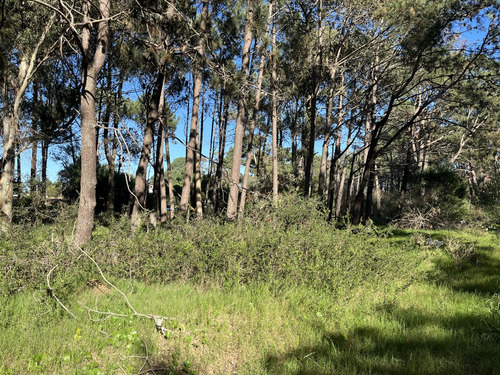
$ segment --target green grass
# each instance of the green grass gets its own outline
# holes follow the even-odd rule
[[[108,263],[101,257],[103,266],[138,312],[170,317],[163,325],[173,332],[166,338],[157,332],[153,321],[133,315],[122,296],[103,282],[92,267],[81,259],[72,263],[75,269],[54,271],[51,292],[47,292],[46,272],[22,274],[26,281],[15,283],[11,274],[7,274],[5,287],[13,292],[2,294],[0,302],[0,374],[40,373],[49,374],[134,374],[156,369],[155,374],[434,374],[500,374],[500,260],[499,241],[496,234],[478,231],[396,231],[364,232],[336,231],[325,224],[284,230],[273,221],[251,225],[193,223],[193,228],[183,227],[137,234],[135,238],[120,232],[120,223],[110,228],[98,227],[88,250],[98,259],[101,252],[112,250],[129,265]],[[42,243],[58,255],[55,261],[62,262],[71,258],[58,235]],[[51,269],[52,265],[32,240],[19,238],[18,242],[42,259],[39,270]],[[23,268],[8,258],[15,248],[11,238],[4,238],[4,256],[11,272]],[[473,256],[461,259],[450,250],[453,246],[460,249],[473,246]],[[421,241],[428,237],[448,243],[438,249],[426,246]],[[43,233],[34,231],[33,237],[40,242],[56,228],[43,227]],[[55,294],[76,315],[75,320],[57,304],[51,293]],[[90,313],[86,308],[124,315],[118,316]],[[141,267],[134,254],[147,258]]]

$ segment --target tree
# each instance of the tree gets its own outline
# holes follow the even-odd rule
[[[206,38],[209,0],[202,0],[202,8],[200,24],[200,32],[196,57],[194,59],[193,84],[193,103],[191,115],[191,125],[189,135],[189,141],[186,152],[186,163],[183,188],[180,205],[180,210],[187,211],[189,208],[189,203],[191,187],[191,179],[195,164],[195,159],[202,157],[199,153],[199,119],[200,97],[202,87],[203,75],[203,69]],[[200,179],[198,178],[196,182],[196,212],[198,216],[202,216],[201,197],[201,190]]]
[[[233,160],[231,174],[230,189],[227,210],[227,219],[235,219],[237,214],[237,207],[240,187],[239,187],[244,131],[243,122],[245,117],[246,105],[246,99],[247,79],[249,72],[250,51],[252,40],[254,12],[254,4],[252,0],[247,1],[246,16],[246,24],[245,24],[241,71],[242,76],[238,96],[238,111],[236,121],[235,137],[233,153]]]
[[[97,182],[96,171],[96,103],[97,83],[98,75],[105,62],[109,36],[109,23],[111,0],[100,0],[98,10],[98,34],[94,45],[92,45],[92,20],[91,15],[92,5],[90,0],[85,0],[82,6],[83,21],[84,25],[81,33],[82,71],[83,82],[80,100],[81,112],[81,174],[86,177],[81,179],[80,198],[74,241],[76,245],[81,246],[89,240],[92,232],[96,202],[96,186]]]
[[[22,106],[28,86],[40,65],[50,56],[54,48],[53,39],[58,39],[52,34],[56,18],[55,13],[48,17],[45,11],[34,12],[33,4],[25,7],[13,1],[8,1],[6,5],[8,17],[2,33],[7,37],[1,43],[9,55],[2,57],[2,89],[3,116],[2,120],[3,126],[3,142],[2,158],[0,162],[0,210],[10,221],[12,217],[12,210],[15,150],[18,139]],[[25,27],[24,32],[18,33],[15,29],[20,21]]]

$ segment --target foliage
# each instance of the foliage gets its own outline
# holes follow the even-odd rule
[[[63,187],[62,194],[70,203],[74,203],[79,197],[81,171],[80,158],[76,164],[70,163],[58,173],[59,181]],[[134,179],[123,173],[115,172],[114,176],[115,184],[114,205],[116,212],[127,212],[126,208],[128,204],[130,193],[133,189],[134,185]],[[96,188],[97,200],[96,212],[100,212],[105,211],[108,197],[109,186],[108,183],[108,170],[106,166],[99,165],[97,169],[97,184]]]
[[[455,225],[466,219],[468,215],[467,184],[465,180],[459,176],[457,172],[446,168],[432,168],[415,175],[412,182],[411,193],[406,197],[405,210],[401,219],[399,219],[400,225],[415,228],[430,228],[448,225]]]
[[[107,276],[124,292],[138,311],[171,317],[164,326],[171,331],[164,337],[157,333],[152,322],[132,315],[121,296],[104,283],[91,264],[78,255],[78,250],[68,247],[71,222],[67,217],[54,225],[14,227],[14,235],[2,234],[0,238],[1,286],[0,306],[0,373],[113,373],[123,370],[132,373],[161,368],[166,373],[238,372],[242,374],[359,373],[430,374],[440,373],[469,374],[490,374],[498,371],[498,295],[498,239],[493,234],[477,231],[412,231],[356,227],[341,231],[326,224],[314,201],[284,196],[279,209],[273,211],[271,203],[255,202],[243,224],[206,220],[170,223],[169,227],[128,234],[128,219],[109,218],[105,225],[99,224],[86,248],[104,268]],[[465,261],[459,268],[448,249],[452,240],[458,246],[473,243],[478,262]],[[427,246],[427,238],[447,241],[441,248]],[[71,318],[54,299],[55,294],[77,318]],[[112,316],[91,312],[86,308],[117,314]],[[50,276],[50,290],[46,281],[47,272],[58,264]]]
[[[494,174],[490,182],[483,187],[474,202],[485,211],[489,222],[493,224],[500,224],[500,177],[498,174]]]

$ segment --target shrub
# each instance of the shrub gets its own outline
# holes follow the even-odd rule
[[[431,168],[414,176],[411,185],[410,191],[406,198],[405,205],[402,216],[398,221],[399,226],[409,227],[417,229],[426,228],[436,228],[444,226],[456,225],[466,219],[469,213],[469,206],[467,198],[467,182],[455,171],[443,167],[439,168]]]
[[[377,283],[382,277],[406,279],[415,274],[419,260],[414,253],[411,245],[392,245],[372,231],[361,230],[354,232],[336,229],[324,220],[317,201],[283,196],[286,203],[274,210],[269,202],[255,205],[244,219],[237,222],[227,222],[215,219],[194,220],[188,225],[180,218],[163,227],[131,233],[128,218],[106,217],[105,225],[97,225],[85,249],[101,266],[104,272],[111,277],[141,280],[146,283],[165,283],[176,281],[228,286],[259,282],[269,283],[276,286],[307,285],[317,290],[335,291],[347,286],[355,287],[370,283]],[[72,221],[68,220],[65,224],[25,227],[3,239],[0,261],[0,281],[2,292],[11,293],[28,288],[46,288],[46,273],[55,266],[59,265],[53,272],[53,287],[64,295],[88,280],[100,277],[91,262],[70,246],[70,239],[63,233],[71,233]]]

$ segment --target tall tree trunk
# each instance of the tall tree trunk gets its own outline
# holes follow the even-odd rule
[[[16,156],[16,179],[15,177],[16,190],[19,195],[20,192],[20,186],[22,182],[21,159],[21,146],[18,139],[17,145]]]
[[[122,72],[120,69],[118,85],[113,104],[110,99],[107,104],[108,109],[106,115],[108,121],[110,121],[110,115],[107,114],[113,111],[113,128],[110,123],[108,126],[107,122],[103,132],[103,143],[105,155],[108,165],[108,177],[107,175],[108,182],[107,209],[107,213],[113,213],[115,209],[114,205],[115,195],[115,179],[116,159],[118,150],[117,131],[120,119],[119,113],[122,106],[122,93],[124,77]],[[109,67],[108,86],[109,90],[111,90],[111,70]]]
[[[240,215],[243,215],[245,206],[251,162],[252,158],[254,133],[256,125],[257,117],[260,106],[261,91],[264,72],[265,54],[261,54],[259,68],[257,84],[257,89],[255,98],[255,102],[253,110],[252,119],[250,123],[249,136],[245,168],[242,187],[239,210]],[[269,12],[266,30],[266,35],[269,31],[271,22],[273,2],[271,1],[269,5]],[[258,47],[260,51],[262,46]],[[275,94],[274,90],[272,94]],[[274,69],[275,65],[273,65]]]
[[[337,220],[343,215],[344,211],[344,207],[347,206],[346,202],[343,197],[344,197],[344,192],[345,182],[347,171],[348,149],[344,156],[342,166],[342,172],[339,179],[336,184],[337,188],[337,191],[335,205],[335,217]]]
[[[341,152],[341,142],[342,132],[341,132],[344,114],[343,111],[343,96],[342,93],[339,97],[338,115],[337,126],[335,137],[335,149],[332,155],[330,166],[328,189],[328,205],[329,215],[328,220],[331,220],[333,216],[333,207],[335,200],[334,192],[336,192],[338,197],[339,191],[339,181],[338,181]],[[328,104],[329,110],[329,114],[333,109],[333,90]],[[346,147],[349,149],[351,128],[350,126]],[[330,115],[327,116],[329,119]]]
[[[398,217],[401,216],[403,207],[404,200],[407,190],[407,186],[409,178],[411,158],[412,157],[411,152],[411,146],[409,145],[407,149],[403,176],[401,184],[400,192],[397,207],[397,211],[396,213]]]
[[[48,140],[43,140],[42,143],[42,178],[40,184],[40,191],[42,194],[43,198],[47,198],[47,162],[49,158],[49,146],[50,144]]]
[[[261,147],[259,147],[258,158],[257,156],[256,175],[259,179],[262,175],[262,171],[263,171],[265,177],[266,173],[266,167],[264,162],[265,160],[265,155],[267,143],[270,127],[270,121],[272,121],[270,116],[267,116],[267,122],[265,130],[264,128],[264,133],[262,136],[263,141],[261,143]]]
[[[4,114],[3,119],[3,148],[2,157],[0,160],[0,169],[2,172],[0,176],[0,213],[2,213],[10,220],[12,219],[13,185],[15,151],[16,143],[18,136],[18,129],[21,112],[21,107],[27,87],[33,76],[37,68],[37,55],[49,32],[55,20],[55,14],[53,14],[38,39],[36,44],[29,54],[22,54],[20,58],[19,70],[15,82],[8,74],[6,68],[3,77],[3,110]],[[12,104],[9,102],[7,86],[14,81],[13,98]]]
[[[158,124],[156,138],[156,148],[152,151],[155,151],[154,164],[153,188],[153,192],[152,201],[153,205],[152,209],[156,218],[155,220],[160,217],[161,208],[160,207],[160,178],[161,170],[163,167],[163,155],[162,157],[163,149],[163,135],[162,118],[163,112],[164,98],[165,76],[164,81],[162,85],[161,90],[160,98],[158,108]]]
[[[81,175],[86,177],[81,179],[79,205],[74,242],[79,246],[87,242],[90,238],[93,226],[96,201],[96,141],[95,137],[96,129],[95,99],[97,91],[97,81],[98,75],[105,61],[107,50],[109,34],[109,19],[111,4],[111,0],[100,0],[99,5],[100,14],[102,18],[98,25],[97,45],[93,57],[90,59],[91,47],[91,30],[92,26],[90,16],[91,2],[87,0],[84,4],[83,11],[85,24],[82,33],[83,58],[82,63],[83,89],[80,100],[81,104]]]
[[[375,164],[374,164],[370,172],[370,174],[367,185],[367,189],[365,207],[365,211],[364,216],[365,226],[369,226],[370,224],[370,219],[372,214],[373,198],[374,178],[374,174]]]
[[[30,192],[32,196],[35,193],[37,188],[36,184],[37,174],[38,149],[39,136],[38,133],[38,124],[37,120],[32,120],[32,152],[30,174]],[[38,96],[38,86],[36,82],[33,85],[33,102],[37,105],[39,99]]]
[[[374,179],[375,199],[375,204],[376,202],[375,209],[376,207],[375,215],[379,215],[381,210],[382,198],[382,191],[380,182],[378,165],[376,164],[374,168]]]
[[[175,192],[173,183],[171,163],[169,143],[169,137],[167,132],[167,137],[165,137],[165,152],[167,164],[167,178],[168,182],[169,200],[170,208],[169,213],[169,219],[172,220],[175,214]]]
[[[369,182],[371,173],[376,161],[377,155],[376,150],[377,142],[376,138],[372,137],[368,151],[367,158],[362,174],[360,178],[358,190],[354,201],[353,210],[353,224],[356,225],[360,223],[361,219],[363,202],[365,197],[364,190],[368,183]]]
[[[244,34],[244,41],[243,46],[241,71],[243,74],[242,85],[240,88],[238,96],[238,109],[236,121],[235,138],[233,150],[233,159],[230,186],[230,190],[227,208],[227,218],[231,220],[236,218],[239,192],[240,171],[241,167],[242,148],[244,133],[243,121],[245,117],[246,103],[247,77],[249,73],[250,49],[252,41],[254,10],[254,4],[253,0],[248,0],[246,12],[246,22]]]
[[[278,204],[278,157],[277,134],[278,129],[277,122],[277,58],[276,35],[276,18],[273,19],[272,34],[272,53],[271,57],[272,63],[272,70],[271,83],[272,87],[271,91],[272,99],[272,144],[273,178],[273,204],[276,208]],[[271,2],[270,10],[273,10],[274,1]]]
[[[157,142],[155,164],[154,186],[153,197],[155,215],[159,216],[161,224],[167,221],[167,216],[166,188],[164,174],[164,115],[165,96],[164,94],[165,80],[163,81],[159,105],[159,121],[157,138]]]
[[[193,174],[197,149],[197,140],[199,136],[199,128],[198,126],[199,116],[200,96],[202,87],[203,75],[203,70],[202,66],[204,57],[205,45],[205,37],[207,24],[209,1],[207,0],[202,0],[203,4],[201,16],[200,29],[200,34],[198,46],[198,54],[195,68],[193,74],[193,99],[190,130],[189,135],[189,140],[186,152],[186,158],[184,180],[180,204],[180,209],[183,211],[187,211],[190,205],[191,179]]]
[[[322,13],[322,0],[319,0],[318,5],[318,49],[315,61],[312,70],[312,80],[313,90],[310,102],[310,127],[307,139],[308,143],[307,150],[307,156],[305,168],[305,176],[304,195],[308,197],[311,193],[312,178],[314,157],[315,152],[314,148],[316,139],[316,129],[317,107],[317,101],[320,85],[319,72],[322,62],[322,36],[323,32]]]
[[[352,196],[354,192],[354,180],[356,159],[358,154],[357,155],[354,151],[352,154],[350,170],[346,190],[345,206],[348,212],[349,211],[350,211],[352,206],[351,199]],[[347,161],[346,159],[345,162]]]
[[[154,139],[154,126],[159,116],[159,104],[163,90],[164,76],[164,68],[162,65],[158,71],[152,95],[150,101],[144,134],[143,145],[141,151],[141,155],[136,174],[134,193],[133,197],[134,201],[131,217],[131,222],[132,228],[137,228],[140,224],[140,213],[146,204],[147,186],[147,169],[149,164],[152,146]]]
[[[15,141],[17,125],[19,120],[15,113],[10,113],[5,116],[3,120],[3,152],[0,166],[2,171],[0,178],[0,206],[1,212],[10,220],[12,219],[13,181],[15,150]]]
[[[360,184],[355,200],[353,210],[353,224],[358,225],[361,220],[361,213],[364,197],[364,190],[369,181],[375,165],[375,160],[377,156],[376,149],[377,141],[376,116],[377,94],[377,81],[379,66],[379,52],[377,47],[373,63],[371,64],[370,75],[370,88],[368,96],[367,109],[365,124],[365,139],[364,162],[364,169],[361,177]],[[373,185],[370,185],[369,197],[366,205],[368,210],[372,208],[371,207]],[[365,217],[365,222],[369,219]]]
[[[37,188],[36,185],[37,174],[38,148],[38,140],[36,135],[34,139],[32,142],[32,155],[31,159],[30,178],[30,189],[31,195],[35,193]],[[36,132],[36,127],[35,130]]]
[[[322,152],[318,184],[318,193],[319,197],[323,197],[324,194],[325,184],[327,176],[328,153],[331,134],[330,128],[324,135],[324,138],[322,148]],[[331,114],[333,110],[333,86],[330,90],[328,102],[327,106],[326,121],[326,125],[329,129],[331,126]],[[337,126],[340,127],[340,122]],[[329,181],[333,181],[330,178]],[[328,183],[326,186],[330,186]],[[331,173],[333,171],[330,169]],[[333,202],[333,198],[331,201]]]
[[[213,200],[209,199],[210,195],[210,189],[212,186],[213,162],[215,151],[215,119],[217,115],[217,108],[219,107],[218,103],[219,99],[219,93],[216,93],[216,99],[215,97],[214,107],[211,124],[210,142],[209,149],[208,172],[208,174],[205,194],[207,203],[213,211],[214,205]],[[218,116],[221,116],[220,111]]]
[[[222,206],[223,194],[222,178],[224,158],[226,138],[226,134],[228,119],[229,103],[227,99],[224,104],[224,108],[222,114],[222,118],[219,118],[219,144],[218,159],[216,169],[215,181],[214,188],[214,211],[219,212]],[[222,91],[221,96],[221,107],[224,97]]]
[[[202,188],[201,173],[201,160],[202,156],[201,151],[201,137],[199,132],[196,138],[196,151],[195,156],[194,175],[195,209],[197,217],[201,218],[203,215]]]

